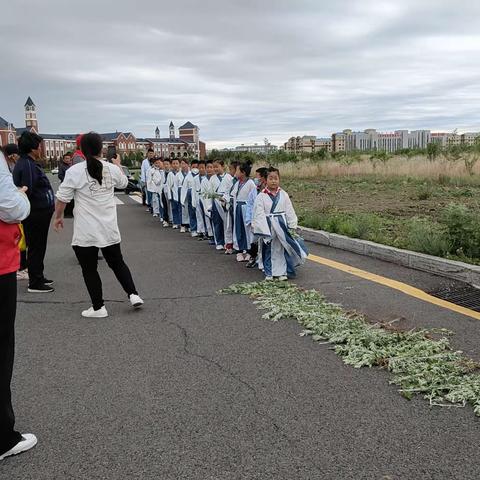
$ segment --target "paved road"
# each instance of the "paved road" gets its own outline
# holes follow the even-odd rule
[[[201,243],[172,230],[164,230],[138,204],[123,196],[124,205],[118,205],[124,252],[146,304],[142,311],[132,311],[105,264],[101,266],[110,318],[99,320],[82,319],[79,312],[89,305],[79,269],[70,247],[71,223],[62,235],[52,233],[47,258],[47,275],[57,281],[55,295],[25,294],[25,286],[20,284],[14,393],[19,429],[37,433],[40,445],[33,451],[0,464],[0,480],[99,479],[187,479],[204,480],[263,479],[479,479],[478,459],[479,424],[470,409],[430,409],[423,399],[404,400],[388,382],[388,374],[377,369],[352,369],[327,348],[299,335],[300,327],[293,322],[266,323],[247,297],[215,295],[217,290],[234,282],[260,279],[259,272],[248,270]],[[458,332],[454,343],[472,355],[478,356],[479,322],[335,270],[310,262],[301,272],[297,283],[318,288],[329,298],[378,319],[404,318],[404,325],[446,326]],[[447,282],[442,279],[343,252],[312,246],[312,252],[429,289]]]

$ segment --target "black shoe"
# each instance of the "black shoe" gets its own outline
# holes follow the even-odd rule
[[[44,284],[48,286],[51,286],[55,283],[53,282],[55,281],[51,280],[44,278],[43,281]]]
[[[31,293],[49,293],[54,292],[54,288],[45,284],[38,284],[40,285],[33,286],[29,286],[28,288],[28,292]]]
[[[256,259],[252,258],[246,265],[247,268],[255,268],[256,266]]]

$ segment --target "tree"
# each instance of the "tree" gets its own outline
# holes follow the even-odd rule
[[[441,152],[441,148],[439,143],[435,142],[427,144],[427,155],[429,160],[432,161],[436,159],[439,155]]]
[[[372,152],[369,158],[370,162],[371,162],[374,169],[375,170],[378,163],[380,162],[383,164],[387,163],[387,162],[391,157],[391,155],[387,152],[383,150],[377,150]]]
[[[469,175],[474,176],[474,168],[476,164],[480,158],[480,136],[475,139],[474,144],[467,149],[463,157],[464,161],[465,167]]]

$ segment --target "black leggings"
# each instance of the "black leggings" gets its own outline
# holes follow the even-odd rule
[[[92,302],[92,306],[96,311],[104,305],[102,283],[97,270],[98,262],[98,247],[87,247],[73,246],[74,251],[81,266],[85,283]],[[137,294],[137,292],[129,269],[123,259],[119,243],[101,249],[104,257],[109,267],[111,268],[127,295]]]
[[[15,335],[14,330],[16,312],[17,288],[16,273],[14,272],[0,276],[0,455],[8,451],[15,445],[22,440],[21,434],[14,430],[15,418],[11,400],[11,390],[10,386],[11,382],[14,360]]]

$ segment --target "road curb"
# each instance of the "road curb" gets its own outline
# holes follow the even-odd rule
[[[426,272],[464,282],[480,288],[480,266],[471,265],[463,262],[455,261],[416,252],[401,249],[364,240],[352,238],[320,230],[316,230],[305,227],[299,227],[301,234],[306,241],[339,249],[382,260],[410,268]]]

